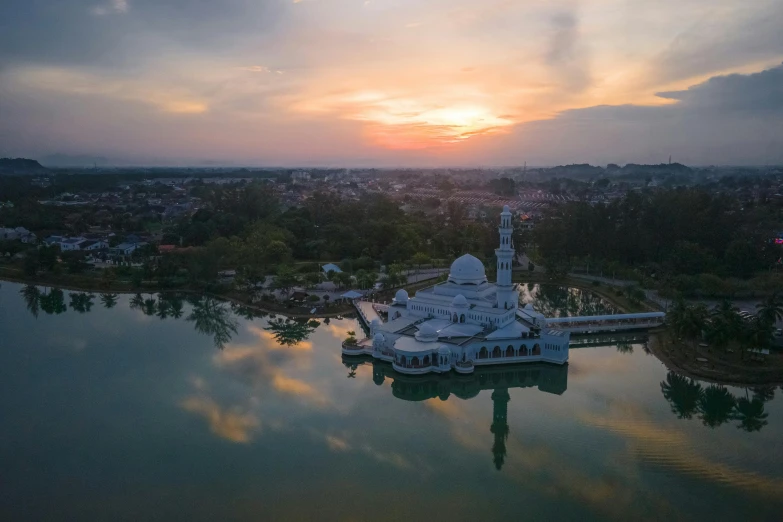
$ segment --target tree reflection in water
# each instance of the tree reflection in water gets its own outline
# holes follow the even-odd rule
[[[27,308],[33,316],[37,318],[39,313],[41,292],[35,285],[26,285],[20,291],[20,293],[23,297]]]
[[[192,310],[186,319],[193,322],[196,330],[201,333],[212,336],[215,346],[220,349],[224,348],[225,344],[231,340],[233,334],[237,333],[238,324],[235,319],[231,316],[231,310],[225,304],[212,297],[206,296],[199,297],[189,297],[188,300],[192,306]]]
[[[41,310],[48,314],[60,314],[68,310],[65,301],[64,294],[62,290],[55,288],[45,289],[41,295],[39,301]]]
[[[667,375],[666,380],[660,383],[663,395],[670,404],[672,412],[676,414],[679,419],[691,419],[694,414],[698,411],[699,403],[703,394],[703,390],[701,385],[692,379],[687,378],[670,371]]]
[[[728,389],[721,385],[711,384],[705,388],[694,379],[685,377],[669,371],[666,378],[660,385],[664,397],[670,404],[672,412],[682,419],[690,419],[696,414],[704,425],[713,428],[732,421],[738,421],[737,428],[748,432],[759,431],[768,424],[764,403],[774,398],[774,387],[753,388],[753,398],[748,397],[748,389],[746,388],[746,397],[737,399]]]
[[[557,285],[528,283],[521,286],[521,301],[526,304],[531,302],[537,311],[549,317],[606,315],[617,313],[618,310],[598,295],[589,291]]]
[[[280,345],[289,346],[294,346],[307,339],[315,329],[308,320],[296,320],[277,318],[271,320],[265,330],[272,332],[275,339]]]
[[[102,293],[100,297],[101,302],[106,309],[110,309],[117,305],[118,299],[118,295],[111,293]]]
[[[70,305],[72,309],[79,313],[86,313],[90,311],[93,305],[93,300],[95,296],[93,294],[83,293],[70,293]]]

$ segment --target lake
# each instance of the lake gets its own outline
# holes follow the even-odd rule
[[[83,294],[2,282],[0,289],[0,520],[216,521],[275,520],[779,520],[783,507],[783,403],[780,390],[728,388],[700,383],[670,374],[642,343],[572,349],[568,366],[536,365],[478,369],[472,376],[416,377],[396,375],[387,364],[342,359],[339,343],[359,325],[352,319],[292,322],[280,317],[254,317],[252,311],[208,298]]]

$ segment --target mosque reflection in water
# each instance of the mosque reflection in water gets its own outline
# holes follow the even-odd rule
[[[405,375],[395,371],[389,363],[375,359],[366,355],[342,357],[343,363],[350,371],[349,376],[355,375],[355,370],[362,365],[372,365],[374,383],[379,386],[383,385],[387,378],[391,380],[392,396],[402,400],[416,402],[437,398],[445,402],[452,395],[464,400],[472,399],[484,390],[492,390],[493,420],[489,430],[495,439],[492,446],[493,461],[497,471],[502,468],[507,453],[506,444],[510,431],[508,424],[508,404],[511,399],[508,389],[519,388],[536,388],[542,392],[561,395],[566,391],[568,378],[568,364],[558,365],[543,363],[532,363],[501,367],[483,366],[477,367],[474,373],[465,375],[455,373],[415,375]]]

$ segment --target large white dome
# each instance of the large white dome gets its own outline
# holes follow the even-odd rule
[[[477,285],[487,281],[483,263],[475,257],[469,254],[465,254],[454,261],[451,266],[448,281],[457,284],[473,284]]]

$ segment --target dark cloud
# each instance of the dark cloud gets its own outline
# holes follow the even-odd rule
[[[586,49],[580,37],[579,24],[578,18],[572,13],[559,13],[551,18],[551,31],[546,51],[544,57],[545,61],[553,70],[557,79],[562,85],[565,90],[573,92],[582,90],[590,84],[590,75]]]
[[[526,161],[530,164],[554,164],[591,162],[595,164],[637,162],[663,162],[671,153],[677,161],[695,165],[724,164],[743,164],[758,165],[783,163],[783,65],[756,74],[719,76],[683,91],[661,93],[662,97],[678,101],[666,106],[600,106],[564,111],[556,118],[522,125],[496,144],[485,143],[486,160],[496,164],[516,164]]]
[[[661,92],[658,96],[679,101],[678,108],[693,109],[707,109],[716,113],[722,113],[738,111],[750,113],[773,114],[778,114],[783,111],[783,65],[756,74],[746,75],[736,74],[711,78],[706,82],[683,91]]]
[[[4,0],[0,5],[0,67],[17,64],[46,64],[86,66],[117,67],[145,61],[166,51],[168,46],[185,48],[190,52],[205,50],[217,52],[230,50],[246,37],[260,38],[267,34],[273,38],[289,4],[267,0],[252,2],[245,0],[127,0],[127,12],[112,10],[112,0],[71,0],[67,2],[47,0]],[[96,16],[94,10],[99,7],[107,10],[105,16]]]

